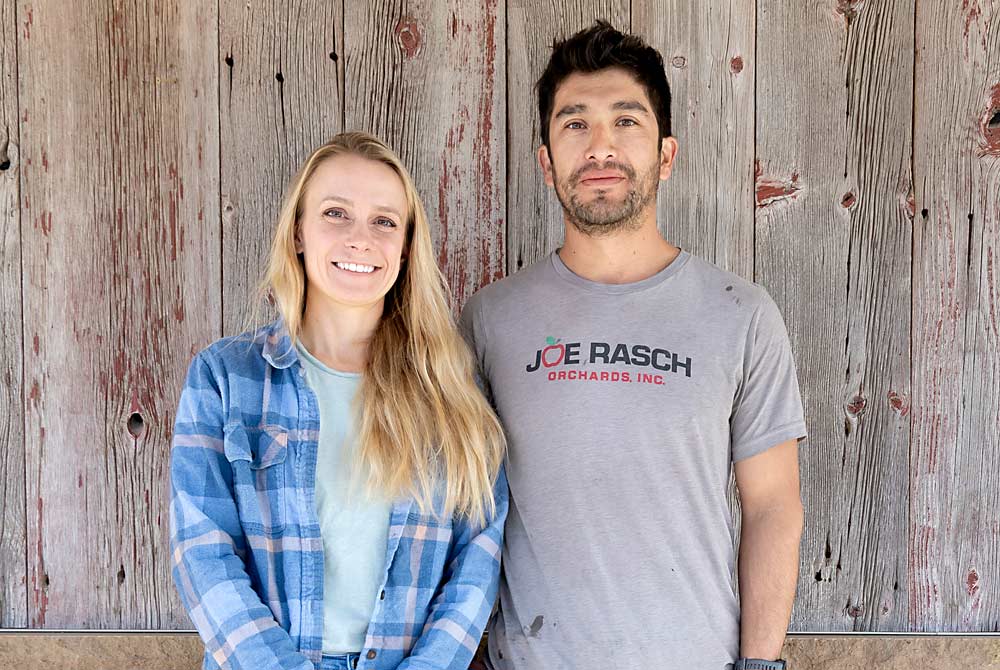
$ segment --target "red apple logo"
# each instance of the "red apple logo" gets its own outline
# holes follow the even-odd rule
[[[558,343],[560,341],[550,336],[546,338],[547,346],[541,351],[541,361],[544,367],[552,367],[558,365],[563,361],[565,354],[565,345]],[[550,360],[550,354],[555,355],[554,360]]]

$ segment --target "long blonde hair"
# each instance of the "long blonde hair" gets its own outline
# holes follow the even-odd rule
[[[301,332],[306,296],[306,278],[302,260],[296,252],[295,239],[307,183],[321,162],[342,155],[353,155],[387,165],[400,177],[407,200],[405,262],[384,300],[384,311],[369,346],[369,356],[360,384],[357,439],[359,461],[369,469],[369,489],[393,497],[412,495],[424,511],[434,508],[435,492],[443,492],[443,513],[456,513],[483,524],[495,511],[492,489],[505,451],[505,437],[498,420],[474,383],[472,355],[456,329],[449,305],[447,284],[435,261],[429,227],[423,204],[406,169],[393,151],[376,137],[360,132],[341,133],[311,153],[289,185],[279,216],[261,292],[268,293],[282,317],[293,344]]]

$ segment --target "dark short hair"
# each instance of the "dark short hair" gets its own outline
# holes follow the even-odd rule
[[[660,140],[671,135],[670,103],[671,97],[661,54],[638,36],[623,34],[606,21],[598,20],[591,26],[563,40],[556,40],[553,44],[551,56],[545,70],[536,85],[540,122],[541,138],[544,145],[549,145],[549,124],[557,89],[566,78],[575,73],[591,73],[617,66],[627,71],[642,85],[651,104],[657,121]]]

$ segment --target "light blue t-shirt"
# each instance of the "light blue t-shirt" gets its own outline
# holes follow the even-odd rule
[[[308,383],[318,401],[320,421],[315,489],[315,497],[324,550],[324,615],[323,652],[329,654],[356,653],[363,649],[367,630],[375,605],[384,570],[391,502],[370,496],[365,489],[366,473],[358,472],[352,404],[360,381],[360,374],[337,371],[323,364],[298,343],[297,347]]]

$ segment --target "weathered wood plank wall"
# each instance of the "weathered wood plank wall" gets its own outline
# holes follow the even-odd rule
[[[19,189],[19,129],[17,91],[16,24],[14,0],[0,0],[0,153],[0,410],[0,511],[0,627],[26,627],[25,519],[24,420],[22,397],[22,324],[20,202]]]
[[[909,607],[907,626],[914,630],[997,630],[1000,626],[1000,601],[995,594],[1000,580],[1000,394],[1000,3],[974,1],[958,3],[918,2],[916,16],[914,160],[915,206],[913,283],[912,438],[909,468]]]
[[[217,15],[212,3],[160,2],[92,2],[20,2],[17,6],[21,174],[24,406],[27,519],[27,619],[29,627],[174,627],[190,625],[173,592],[168,555],[168,442],[186,358],[221,332],[218,213],[219,209]]]
[[[897,503],[907,498],[908,418],[892,404],[895,397],[908,397],[910,345],[909,313],[910,219],[906,205],[910,187],[913,5],[905,0],[866,3],[842,2],[832,11],[817,13],[814,5],[765,0],[758,4],[758,47],[756,228],[755,279],[768,287],[790,325],[812,438],[803,453],[803,498],[810,515],[804,538],[796,627],[812,630],[900,630],[906,626],[906,518]]]
[[[768,288],[782,309],[792,337],[812,437],[802,456],[807,522],[794,630],[999,630],[1000,525],[994,508],[1000,492],[1000,355],[995,258],[1000,241],[1000,6],[992,1],[822,0],[814,3],[579,0],[570,3],[462,2],[285,3],[221,0],[217,3],[0,0],[0,169],[0,294],[0,483],[0,627],[189,628],[170,583],[166,522],[168,437],[176,399],[191,352],[246,325],[285,181],[309,150],[342,128],[368,129],[388,139],[410,166],[434,226],[440,261],[460,304],[476,289],[539,258],[562,240],[558,203],[542,183],[533,157],[539,138],[532,88],[553,39],[602,18],[643,35],[663,52],[674,95],[673,125],[682,148],[673,177],[660,191],[660,225],[672,241]]]

